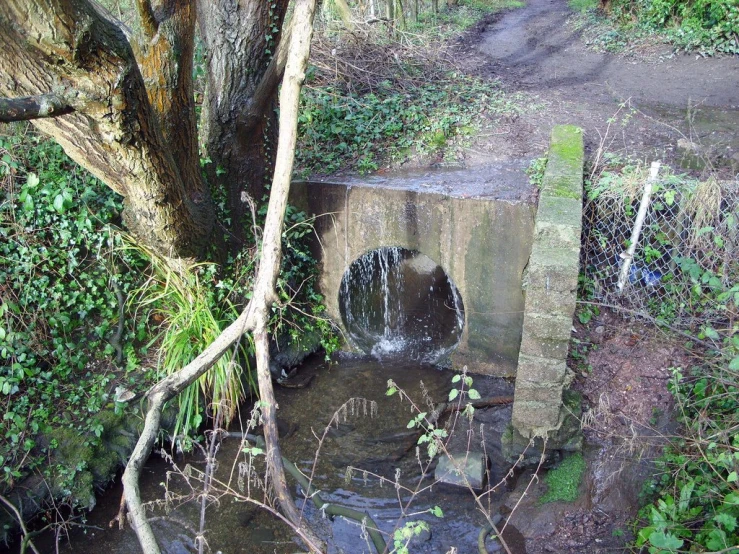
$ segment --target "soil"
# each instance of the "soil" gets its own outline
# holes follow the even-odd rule
[[[545,154],[553,124],[571,123],[583,127],[587,151],[592,153],[602,146],[613,152],[695,168],[694,157],[703,158],[698,168],[722,169],[733,177],[739,170],[739,93],[739,57],[703,58],[694,54],[676,53],[666,44],[650,44],[624,55],[597,52],[588,47],[565,0],[531,0],[524,8],[492,16],[484,20],[458,40],[458,57],[466,71],[485,77],[500,80],[505,91],[524,93],[529,107],[523,114],[500,121],[496,129],[467,152],[466,165],[474,165],[499,160],[531,158]]]
[[[691,357],[680,342],[651,327],[625,319],[610,312],[603,312],[586,326],[576,323],[569,364],[574,380],[571,387],[583,395],[583,426],[586,445],[584,453],[587,465],[579,499],[573,503],[557,502],[542,507],[538,500],[548,487],[533,476],[533,469],[524,473],[506,504],[512,513],[508,519],[525,538],[527,554],[543,554],[553,552],[564,554],[629,552],[628,543],[633,540],[632,525],[639,507],[644,503],[643,490],[653,472],[653,460],[674,431],[674,406],[667,385],[672,376],[671,368],[688,366]]]
[[[531,0],[524,8],[489,17],[459,39],[458,49],[465,71],[499,81],[507,92],[524,94],[530,106],[523,114],[496,122],[497,127],[466,152],[465,166],[472,166],[540,157],[546,153],[552,125],[567,123],[582,126],[589,155],[603,149],[649,162],[656,159],[698,173],[707,168],[729,179],[739,174],[739,57],[706,58],[673,52],[669,45],[652,43],[623,55],[596,52],[588,47],[565,0]],[[568,554],[630,551],[627,546],[638,507],[643,503],[642,490],[652,472],[652,461],[674,429],[672,397],[666,388],[674,367],[685,367],[691,362],[681,343],[641,324],[604,312],[586,326],[577,324],[570,360],[574,389],[583,395],[586,470],[581,498],[573,503],[556,502],[543,509],[538,500],[547,487],[530,470],[521,475],[507,505],[512,512],[508,520],[525,538],[527,554],[557,553]]]

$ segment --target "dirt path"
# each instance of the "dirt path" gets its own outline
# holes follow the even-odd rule
[[[507,91],[524,93],[533,107],[521,115],[504,120],[468,152],[467,164],[526,159],[545,154],[552,125],[568,122],[584,128],[586,147],[591,154],[600,147],[647,161],[658,159],[677,167],[699,159],[697,173],[706,168],[718,170],[727,179],[739,174],[739,58],[696,59],[695,55],[673,55],[668,45],[653,46],[636,58],[595,52],[586,47],[581,32],[575,29],[567,0],[529,0],[527,7],[490,18],[468,33],[459,44],[466,69],[479,75],[500,80]],[[577,324],[577,337],[589,348],[570,364],[576,377],[572,387],[581,393],[593,422],[585,428],[587,469],[581,498],[576,503],[554,503],[542,509],[537,500],[546,487],[539,482],[528,490],[529,473],[522,478],[510,498],[511,522],[525,537],[527,554],[566,554],[627,552],[626,542],[632,538],[630,525],[641,502],[638,493],[651,471],[650,459],[657,454],[662,443],[657,429],[664,433],[670,421],[671,399],[666,387],[671,367],[687,365],[683,348],[653,330],[604,313],[586,327]]]
[[[658,158],[677,165],[683,160],[687,140],[708,159],[710,165],[730,170],[734,175],[739,169],[739,57],[696,59],[696,55],[672,54],[669,45],[659,45],[638,58],[594,52],[584,44],[581,31],[576,30],[566,0],[530,0],[525,8],[511,11],[483,22],[463,39],[460,46],[468,69],[482,75],[500,79],[508,91],[524,91],[539,108],[508,123],[508,133],[478,146],[470,157],[518,158],[539,155],[546,147],[551,126],[558,123],[573,123],[584,128],[587,148],[597,148],[603,138],[610,149],[642,157]],[[609,120],[615,117],[615,123],[607,130]],[[690,106],[692,118],[689,125],[687,116]],[[625,102],[629,107],[619,110],[619,106]]]

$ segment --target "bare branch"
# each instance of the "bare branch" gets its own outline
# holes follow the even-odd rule
[[[0,495],[0,502],[6,505],[6,507],[12,511],[20,525],[23,536],[21,543],[21,554],[26,551],[25,550],[28,545],[35,554],[40,554],[34,544],[30,539],[31,535],[26,528],[23,518],[21,514],[14,504],[13,504],[7,499],[4,496]]]
[[[316,0],[297,0],[295,7],[288,53],[280,96],[279,136],[274,173],[264,231],[261,258],[254,289],[255,315],[254,337],[260,398],[262,404],[264,424],[264,434],[267,447],[266,455],[270,476],[282,509],[294,525],[301,527],[301,516],[287,487],[282,460],[279,448],[275,416],[276,406],[269,368],[269,349],[267,327],[269,309],[275,298],[275,285],[280,265],[281,253],[281,236],[291,180],[296,142],[300,93],[308,61],[316,4]],[[311,539],[309,546],[320,553],[320,541],[304,529]]]
[[[44,118],[56,117],[74,112],[74,108],[63,98],[56,94],[51,93],[35,96],[11,99],[7,98],[0,98],[0,122],[6,123],[16,121],[23,121]]]
[[[280,119],[276,166],[265,223],[260,264],[257,273],[252,300],[236,321],[232,324],[192,362],[176,373],[169,376],[152,387],[147,394],[149,402],[144,429],[130,458],[123,476],[124,492],[132,524],[145,554],[159,554],[160,550],[153,532],[147,520],[139,490],[139,477],[144,464],[150,453],[159,430],[164,404],[201,376],[248,330],[253,330],[256,353],[260,400],[262,404],[268,468],[281,507],[287,517],[296,528],[301,529],[301,518],[287,487],[279,446],[275,415],[277,406],[272,385],[269,367],[268,311],[275,298],[274,288],[280,265],[282,228],[290,185],[296,140],[299,97],[309,54],[316,0],[298,0],[292,19],[295,21],[285,68],[285,76],[280,96]],[[301,532],[312,551],[321,552],[321,542],[308,528],[302,528]]]
[[[252,310],[251,301],[237,319],[230,325],[194,360],[177,373],[171,375],[154,385],[147,393],[149,404],[145,420],[144,428],[125,469],[122,480],[131,523],[142,547],[146,554],[158,554],[160,551],[153,532],[147,520],[139,489],[139,478],[144,465],[150,454],[160,428],[161,414],[165,403],[176,396],[213,366],[218,359],[249,329]]]

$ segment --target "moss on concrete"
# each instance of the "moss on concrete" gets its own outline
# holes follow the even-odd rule
[[[581,199],[582,193],[582,171],[584,154],[582,130],[572,125],[561,125],[555,127],[552,132],[549,156],[549,160],[542,185],[542,195],[548,195],[563,198]]]

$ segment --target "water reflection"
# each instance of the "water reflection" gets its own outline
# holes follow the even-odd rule
[[[386,395],[388,378],[405,390],[418,407],[424,409],[447,398],[451,385],[451,372],[409,362],[382,363],[366,359],[347,359],[337,365],[309,364],[300,371],[316,373],[307,389],[277,388],[278,415],[288,436],[282,440],[283,455],[295,462],[306,475],[311,475],[324,500],[355,508],[370,514],[384,532],[391,533],[404,511],[428,522],[433,532],[411,548],[412,552],[422,554],[446,553],[453,545],[459,553],[476,552],[477,536],[484,520],[468,492],[434,486],[420,494],[406,507],[412,495],[407,491],[398,491],[392,484],[398,474],[401,484],[412,489],[430,484],[429,478],[421,479],[424,473],[432,473],[422,449],[417,456],[415,445],[417,435],[410,433],[407,425],[415,413],[409,401]],[[211,552],[267,554],[297,553],[301,548],[286,525],[260,507],[225,496],[213,499],[207,508],[205,537]],[[150,516],[164,552],[171,554],[197,552],[194,540],[200,515],[197,490],[191,492],[180,477],[172,476],[167,487],[173,500],[177,494],[193,498],[188,502],[175,501],[165,510],[163,506],[153,510]],[[121,490],[110,491],[89,518],[90,523],[100,528],[84,534],[76,532],[61,552],[104,552],[110,554],[127,554],[141,551],[132,530],[108,529],[108,522],[116,514]],[[340,518],[328,519],[308,501],[303,507],[305,517],[329,547],[328,552],[353,554],[374,553],[357,523]],[[222,442],[218,456],[217,478],[236,487],[239,461],[244,461],[239,439],[229,438]],[[140,486],[146,500],[163,499],[170,466],[154,455],[144,473]],[[204,468],[202,455],[174,460],[182,470],[189,464],[197,471]],[[479,387],[484,395],[507,394],[511,391],[491,388],[479,377]],[[443,507],[444,519],[438,519],[425,511],[437,505]],[[359,468],[347,480],[346,465]],[[382,486],[372,473],[390,480]],[[499,497],[492,495],[490,509],[494,510]],[[299,497],[300,491],[288,476],[293,492]],[[262,494],[254,494],[256,500],[264,500]],[[511,416],[502,413],[501,422]]]

